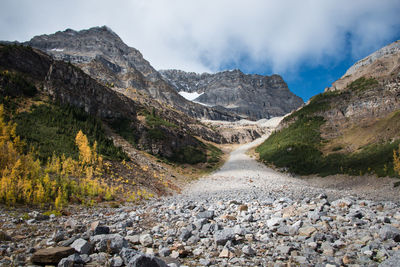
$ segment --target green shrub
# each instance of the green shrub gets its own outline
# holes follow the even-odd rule
[[[219,162],[222,154],[223,154],[221,150],[215,146],[211,144],[207,144],[206,146],[208,151],[207,162],[211,164],[215,164]]]
[[[325,111],[329,109],[331,105],[332,99],[333,99],[343,94],[347,94],[347,92],[341,92],[336,91],[332,92],[327,92],[316,95],[311,98],[309,104],[303,107],[299,110],[288,116],[284,118],[284,121],[289,121],[297,117],[302,118],[309,116],[314,116],[317,114],[316,113]]]
[[[271,163],[280,168],[286,167],[291,172],[303,175],[314,174],[318,174],[322,176],[337,174],[362,175],[368,173],[373,173],[379,176],[397,176],[393,169],[393,149],[397,148],[400,140],[392,143],[385,143],[369,145],[354,153],[335,153],[323,156],[320,150],[322,140],[320,136],[319,128],[323,123],[322,117],[300,118],[288,127],[272,134],[263,144],[259,146],[256,150],[260,155],[260,159],[266,162]]]
[[[322,117],[314,117],[310,118],[300,118],[288,127],[278,132],[273,133],[263,144],[259,146],[256,150],[260,155],[260,159],[266,162],[270,162],[274,164],[278,167],[286,167],[292,172],[303,174],[315,173],[321,164],[321,153],[318,148],[319,148],[321,140],[319,128],[323,123],[324,121]]]
[[[157,127],[161,126],[170,127],[177,127],[176,125],[168,121],[167,121],[156,115],[155,111],[153,111],[152,114],[148,114],[145,116],[146,120],[146,124],[150,127]]]
[[[10,96],[14,97],[20,95],[21,93],[26,96],[31,97],[35,95],[38,91],[36,87],[30,82],[25,79],[22,75],[18,73],[14,73],[7,71],[1,71],[0,74],[0,85],[1,85],[0,89],[3,96]]]
[[[147,134],[148,132],[148,137],[151,139],[156,140],[160,140],[164,139],[165,135],[161,129],[157,128],[150,128],[152,129],[148,129]]]
[[[174,154],[170,159],[170,160],[178,163],[182,163],[195,164],[205,162],[207,161],[207,157],[206,153],[202,150],[198,148],[191,146],[187,146],[182,148],[176,152]]]
[[[126,140],[134,146],[137,142],[137,137],[136,130],[133,126],[133,125],[132,121],[126,118],[120,118],[115,120],[111,123],[111,127],[120,135]]]
[[[377,87],[379,84],[377,80],[373,78],[368,78],[362,77],[354,81],[347,86],[347,89],[357,92],[361,92],[367,90]]]

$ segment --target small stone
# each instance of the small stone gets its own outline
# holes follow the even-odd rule
[[[264,233],[266,234],[261,235],[259,239],[260,241],[265,242],[265,243],[270,241],[270,238],[268,233]]]
[[[242,252],[246,255],[249,256],[253,256],[257,253],[256,252],[251,246],[246,245],[242,248]]]
[[[129,262],[127,265],[128,266],[137,267],[141,266],[161,267],[168,267],[168,266],[165,262],[160,259],[156,257],[143,254],[140,253],[140,254],[135,255]]]
[[[172,253],[170,255],[171,258],[177,259],[179,256],[179,252],[177,251],[172,251]]]
[[[3,231],[0,231],[0,241],[11,241],[12,239],[10,236]]]
[[[244,222],[253,222],[254,220],[254,218],[252,214],[247,214],[249,215],[245,215],[242,220]]]
[[[120,251],[119,255],[123,260],[125,265],[128,265],[131,259],[135,256],[140,253],[139,251],[132,249],[128,248],[124,248]]]
[[[140,241],[141,245],[147,247],[147,246],[151,246],[153,243],[153,239],[151,235],[149,234],[144,234],[140,236]]]
[[[197,249],[193,250],[193,255],[195,256],[199,256],[204,252],[202,248],[195,248]]]
[[[70,218],[64,223],[65,227],[68,227],[72,229],[76,229],[78,225],[78,223],[75,219],[71,218]]]
[[[166,257],[170,255],[171,255],[171,250],[169,248],[165,247],[163,248],[160,250],[159,250],[158,254],[162,257]]]
[[[285,225],[280,227],[279,227],[276,233],[280,235],[285,235],[285,236],[289,235],[289,227]]]
[[[199,264],[202,266],[210,266],[211,264],[211,263],[210,259],[205,259],[203,258],[199,260]]]
[[[389,225],[385,225],[380,229],[379,233],[380,237],[384,240],[392,239],[396,242],[400,242],[400,230],[397,228],[393,226]]]
[[[222,215],[221,218],[223,220],[230,220],[234,221],[238,218],[234,217],[236,216],[230,215],[224,214],[226,215]]]
[[[250,242],[252,242],[254,239],[254,235],[252,234],[246,234],[245,237],[246,240]]]
[[[57,243],[63,240],[64,240],[65,236],[65,235],[64,231],[58,231],[54,232],[54,233],[52,237],[52,240]]]
[[[61,259],[57,266],[58,267],[74,267],[74,262],[68,258],[64,258],[62,259]]]
[[[282,255],[289,255],[289,253],[294,249],[290,246],[282,245],[279,246],[275,249]]]
[[[242,206],[241,204],[238,208],[239,213],[240,212],[244,211],[248,211],[248,206],[244,204]]]
[[[126,236],[125,239],[131,243],[135,245],[140,244],[140,236],[138,235],[135,235],[131,236]]]
[[[208,219],[212,219],[214,216],[214,211],[212,210],[206,210],[208,211],[199,212],[196,216],[197,219],[203,219],[201,218]]]
[[[186,242],[188,245],[194,245],[199,242],[200,238],[196,235],[194,235],[190,237]]]
[[[224,247],[222,251],[220,252],[219,257],[222,258],[229,258],[230,254],[230,252],[228,248]]]
[[[180,232],[179,239],[182,241],[187,241],[191,235],[191,232],[186,228],[182,228]]]
[[[90,228],[91,231],[95,231],[95,230],[99,225],[100,227],[100,221],[95,221],[91,223]]]
[[[380,264],[379,263],[379,267],[397,267],[399,266],[400,258],[400,251],[396,251],[393,255],[384,261]]]
[[[321,217],[319,212],[317,211],[312,211],[314,212],[309,212],[307,216],[308,216],[308,217],[311,221],[312,222],[314,223],[318,221],[319,219],[320,221],[320,217]]]
[[[93,234],[94,235],[98,235],[109,234],[110,232],[110,230],[108,226],[97,226],[94,231]]]
[[[75,251],[81,254],[90,254],[90,252],[92,248],[91,244],[85,240],[81,238],[80,238],[76,240],[71,244],[71,247],[75,249]]]
[[[349,257],[350,256],[345,255],[342,259],[343,264],[347,265],[351,263],[351,261]]]
[[[234,230],[231,228],[224,228],[223,230],[217,231],[214,235],[214,241],[215,241],[217,245],[225,245],[225,244],[228,240],[232,240],[235,236]]]
[[[119,256],[117,256],[113,258],[112,259],[110,263],[111,267],[119,267],[123,266],[124,263],[122,258]]]
[[[107,248],[108,252],[115,254],[119,253],[122,249],[129,246],[127,241],[121,236],[118,234],[117,234],[113,236],[115,237],[110,239],[109,238],[109,242],[107,242]]]
[[[307,244],[310,248],[315,250],[317,248],[318,244],[315,242],[310,242]]]
[[[373,251],[369,250],[367,250],[363,252],[363,254],[369,256],[369,257],[373,255]]]
[[[317,230],[315,227],[311,226],[307,226],[300,228],[298,232],[299,235],[309,237]]]
[[[274,217],[272,218],[268,220],[267,220],[266,224],[267,222],[267,227],[270,228],[271,228],[275,226],[280,225],[280,224],[283,220],[283,219],[278,217]]]
[[[73,236],[67,240],[63,241],[60,241],[59,245],[65,247],[70,246],[73,242],[79,238],[78,236]]]
[[[155,252],[154,254],[154,249],[152,248],[146,248],[146,252],[144,252],[148,255],[153,255],[154,257]]]
[[[51,265],[55,265],[59,263],[61,259],[65,258],[75,253],[75,249],[70,247],[57,247],[55,248],[48,248],[39,250],[35,252],[32,256],[31,260],[33,263],[41,265],[41,264],[45,265],[47,264]]]

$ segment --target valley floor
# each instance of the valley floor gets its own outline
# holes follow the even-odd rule
[[[246,152],[264,139],[258,139],[251,143],[240,146],[233,151],[227,161],[218,171],[187,184],[182,193],[149,201],[140,205],[117,207],[74,207],[68,216],[44,217],[32,212],[19,219],[22,211],[0,208],[0,266],[17,265],[25,265],[32,257],[37,259],[41,248],[73,246],[78,253],[64,260],[62,267],[72,263],[88,266],[135,266],[140,259],[155,263],[153,255],[172,266],[375,266],[396,266],[400,260],[400,221],[399,188],[393,188],[394,179],[369,177],[295,177],[275,171],[258,162]],[[155,266],[166,266],[159,262]]]

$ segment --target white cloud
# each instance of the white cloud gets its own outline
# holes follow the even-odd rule
[[[19,0],[4,0],[0,13],[0,39],[13,40],[26,40],[37,34],[53,32],[67,28],[80,29],[101,25],[108,25],[129,45],[139,49],[155,68],[176,68],[193,71],[219,70],[223,65],[242,62],[243,57],[247,57],[246,63],[255,66],[270,66],[274,72],[285,72],[296,69],[305,64],[316,65],[343,60],[346,55],[346,48],[350,49],[353,56],[358,57],[380,47],[400,33],[400,2],[396,0],[302,0],[269,0],[204,0],[200,1],[190,0],[116,0],[112,1],[100,0],[77,0],[63,1],[45,0],[41,1]]]

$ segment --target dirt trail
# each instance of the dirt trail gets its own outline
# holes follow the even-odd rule
[[[384,178],[378,178],[374,176],[369,176],[353,177],[345,175],[338,175],[326,177],[294,177],[288,174],[276,171],[268,167],[246,154],[248,150],[262,143],[269,136],[267,135],[250,143],[243,145],[232,151],[228,160],[219,170],[188,185],[184,190],[184,194],[188,195],[217,194],[230,194],[252,192],[257,192],[289,195],[298,198],[323,193],[327,194],[331,198],[339,198],[345,196],[353,196],[365,199],[378,200],[386,200],[398,202],[400,198],[400,187],[394,188],[393,183],[398,179]]]

